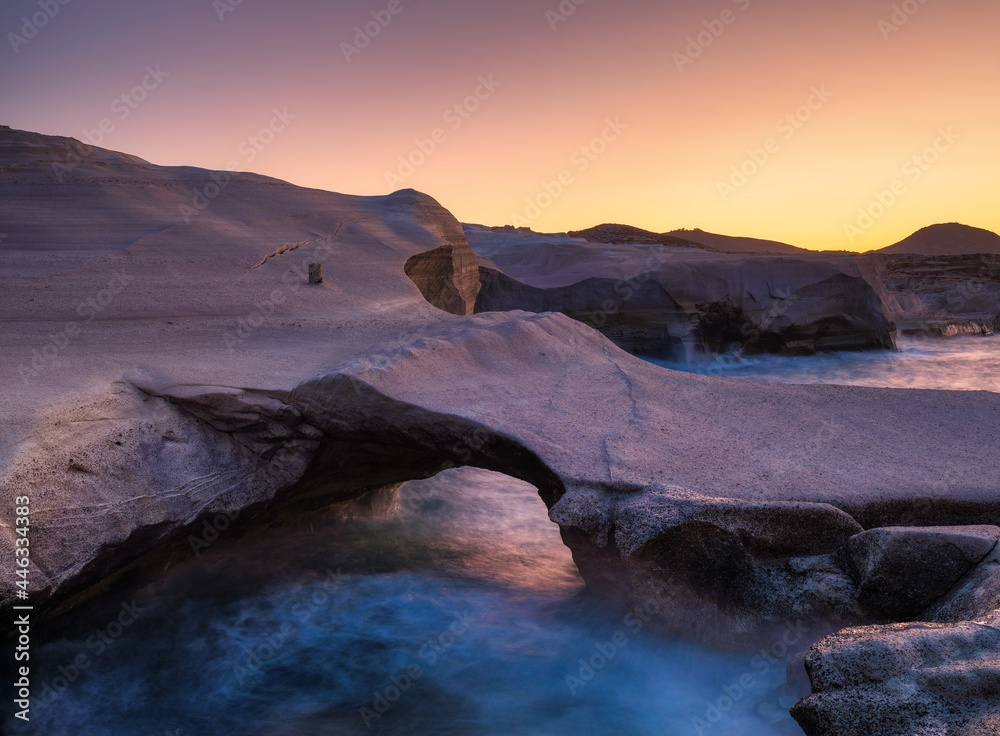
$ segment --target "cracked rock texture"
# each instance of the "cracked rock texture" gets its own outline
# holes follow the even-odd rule
[[[479,269],[455,219],[430,197],[411,191],[366,199],[300,188],[265,177],[164,167],[64,139],[0,130],[0,219],[7,235],[0,256],[0,381],[16,389],[0,394],[0,485],[3,497],[30,494],[32,514],[32,600],[42,612],[68,606],[147,554],[181,555],[204,521],[219,514],[264,522],[274,514],[353,499],[458,465],[475,465],[526,480],[538,487],[588,583],[635,603],[665,585],[677,603],[658,619],[662,627],[717,641],[751,637],[788,617],[827,617],[838,625],[874,623],[857,603],[858,587],[845,557],[851,539],[876,526],[1000,525],[1000,398],[997,394],[755,384],[670,372],[629,355],[593,329],[562,314],[517,311],[470,315]],[[881,717],[902,721],[906,703],[920,703],[929,727],[979,728],[996,720],[989,707],[951,707],[963,676],[979,702],[989,704],[991,624],[977,623],[999,596],[995,549],[914,623],[848,631],[844,640],[826,639],[808,657],[815,692],[795,712],[811,734],[874,733]],[[13,507],[0,508],[0,556],[13,557]],[[0,579],[0,608],[10,608],[16,588],[8,566]],[[759,279],[777,294],[782,268],[761,266]],[[969,666],[963,672],[937,669],[949,651]],[[634,275],[616,255],[607,266],[614,279]],[[308,264],[323,263],[324,284],[308,285]],[[865,305],[882,299],[873,290],[862,295]],[[878,564],[892,568],[894,546]]]
[[[955,565],[954,560],[974,560],[985,546],[988,553],[911,622],[848,628],[820,641],[807,653],[806,664],[814,692],[796,705],[791,712],[809,736],[868,734],[872,736],[908,736],[915,733],[945,736],[995,736],[1000,722],[1000,545],[995,544],[1000,528],[980,526],[931,529],[877,529],[860,536],[878,535],[876,556],[886,563],[884,570],[896,569],[907,577],[884,581],[890,590],[925,589],[921,571],[912,569],[914,563],[923,569],[938,564],[952,572],[966,564]]]

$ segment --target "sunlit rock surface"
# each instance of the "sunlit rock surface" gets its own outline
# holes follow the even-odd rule
[[[661,615],[660,626],[719,643],[753,635],[789,616],[866,624],[856,604],[856,585],[842,554],[852,536],[872,527],[1000,524],[1000,395],[754,384],[670,372],[632,356],[586,325],[561,314],[510,312],[470,315],[477,265],[455,219],[428,196],[410,191],[366,199],[304,189],[255,175],[160,167],[69,140],[0,130],[0,213],[5,231],[0,256],[0,380],[12,389],[0,396],[0,482],[5,496],[31,495],[33,600],[43,611],[69,606],[130,566],[167,563],[223,517],[228,525],[389,492],[396,483],[471,464],[530,482],[539,490],[588,584],[629,600],[644,600],[653,586],[669,589],[687,615]],[[956,598],[945,621],[966,621],[990,601],[975,598],[980,585]],[[13,555],[12,508],[1,511],[0,554]],[[9,567],[0,580],[0,608],[12,605],[15,581]],[[308,284],[310,263],[323,264],[324,284]],[[990,557],[967,573],[993,580]],[[817,680],[817,698],[849,704]],[[635,274],[614,258],[626,280]]]

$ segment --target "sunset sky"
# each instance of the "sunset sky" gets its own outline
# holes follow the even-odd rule
[[[106,124],[101,145],[160,163],[254,171],[308,186],[356,194],[379,194],[409,186],[431,194],[465,222],[529,225],[537,231],[561,231],[617,221],[659,231],[685,227],[781,240],[805,247],[862,250],[886,246],[931,223],[956,221],[1000,231],[1000,43],[1000,3],[995,0],[911,0],[897,4],[867,0],[717,0],[706,2],[614,0],[399,0],[324,3],[317,0],[87,0],[9,0],[0,10],[0,125],[80,138]]]

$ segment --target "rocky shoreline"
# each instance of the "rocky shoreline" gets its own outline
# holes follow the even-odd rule
[[[745,645],[793,619],[824,635],[805,657],[814,692],[792,710],[808,734],[994,734],[1000,707],[993,684],[1000,585],[996,540],[1000,535],[1000,394],[752,384],[666,371],[621,350],[614,341],[671,347],[696,337],[711,350],[754,334],[791,352],[849,347],[891,347],[893,316],[922,314],[913,303],[892,302],[924,262],[852,258],[667,254],[651,278],[645,248],[608,246],[582,253],[572,241],[535,251],[472,248],[457,220],[430,197],[410,190],[368,199],[308,190],[250,174],[235,174],[201,215],[186,222],[180,207],[221,172],[165,168],[99,149],[60,183],[51,168],[74,146],[65,140],[5,130],[0,135],[0,163],[17,176],[0,180],[9,239],[2,263],[4,381],[20,389],[2,398],[0,482],[6,497],[30,494],[32,509],[32,604],[50,615],[67,610],[145,559],[169,560],[219,518],[234,526],[390,493],[397,484],[464,464],[501,472],[537,487],[589,587],[633,604],[667,588],[673,604],[657,616],[661,628],[722,646]],[[602,297],[642,276],[642,285],[616,313],[621,332],[600,334],[566,311],[592,311]],[[13,558],[12,509],[1,510],[0,554]],[[16,578],[6,568],[0,583],[0,610],[12,610]],[[691,331],[731,302],[718,326]],[[677,305],[654,330],[650,317],[665,304]],[[323,264],[323,284],[309,284],[309,264]],[[103,306],[89,319],[78,311],[90,298]],[[115,273],[135,278],[111,295]]]
[[[795,254],[726,254],[693,249],[634,238],[614,244],[596,244],[581,237],[466,225],[465,230],[473,249],[480,255],[480,287],[476,312],[515,310],[563,313],[599,330],[624,350],[679,360],[697,353],[776,353],[806,355],[821,351],[894,349],[896,334],[935,337],[992,335],[1000,329],[1000,254],[915,255],[911,254],[825,255],[803,252]]]

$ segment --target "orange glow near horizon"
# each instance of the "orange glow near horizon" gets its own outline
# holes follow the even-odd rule
[[[67,5],[16,52],[7,46],[0,95],[5,103],[1,124],[79,138],[109,117],[114,129],[99,144],[162,164],[223,168],[230,164],[306,186],[357,194],[380,194],[407,186],[429,193],[466,223],[530,225],[534,230],[560,232],[615,221],[659,232],[681,228],[773,239],[815,249],[869,250],[892,244],[925,225],[955,221],[1000,232],[997,178],[1000,164],[1000,47],[994,39],[1000,4],[984,0],[812,3],[789,0],[726,0],[665,6],[651,0],[484,3],[453,0],[377,0],[361,5],[291,2],[276,7],[244,2],[223,15],[207,0],[143,6],[110,0]],[[169,75],[124,117],[120,99],[158,65]],[[249,140],[268,124],[276,107],[295,118],[259,150]],[[21,34],[23,8],[0,10],[0,30]],[[368,22],[380,28],[363,48],[353,29]]]

